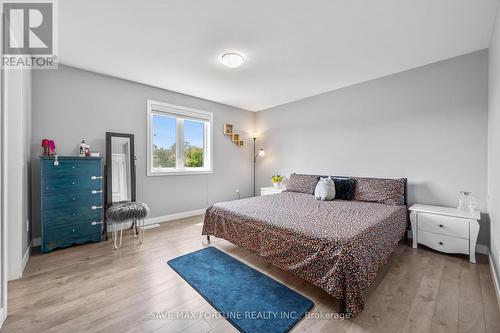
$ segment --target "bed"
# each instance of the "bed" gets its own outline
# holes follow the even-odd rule
[[[282,193],[214,204],[206,210],[202,234],[222,238],[254,253],[278,267],[294,274],[321,288],[331,295],[339,299],[344,311],[354,318],[364,309],[363,292],[375,279],[377,272],[386,262],[403,236],[408,224],[408,216],[406,202],[406,179],[404,179],[403,197],[402,204],[391,204],[354,200],[318,201],[309,190],[304,193],[286,191]],[[364,186],[357,186],[362,190]]]

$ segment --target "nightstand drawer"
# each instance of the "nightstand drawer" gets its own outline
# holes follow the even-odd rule
[[[422,213],[418,213],[418,229],[429,232],[454,237],[458,237],[464,239],[469,239],[469,221],[465,219],[441,215]]]
[[[422,244],[441,252],[450,253],[456,253],[469,254],[469,241],[465,239],[457,238],[429,232],[418,230],[418,243]]]

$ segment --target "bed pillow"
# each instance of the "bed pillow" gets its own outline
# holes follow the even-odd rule
[[[334,182],[335,186],[335,199],[348,200],[352,200],[354,195],[355,187],[355,179],[350,177],[341,177],[331,176]],[[318,176],[317,178],[318,180],[323,177],[327,177],[325,176]]]
[[[397,179],[389,179],[367,178],[355,178],[355,183],[354,200],[361,201],[375,202],[392,205],[402,205],[401,200],[404,194],[405,184],[405,178]]]
[[[337,199],[348,200],[352,200],[354,195],[355,189],[355,183],[356,185],[355,179],[348,177],[332,177],[334,181],[335,185],[335,189],[336,193],[335,198]]]
[[[318,180],[317,177],[313,175],[309,175],[291,174],[289,180],[287,184],[287,191],[294,192],[304,193],[313,195]]]
[[[333,179],[330,178],[332,177],[321,177],[317,183],[315,188],[314,195],[317,200],[326,201],[330,201],[334,199],[335,197],[335,185]]]

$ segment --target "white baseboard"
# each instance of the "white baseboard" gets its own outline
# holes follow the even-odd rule
[[[0,307],[0,330],[6,318],[4,308],[2,307]]]
[[[29,257],[31,253],[31,251],[33,244],[33,239],[30,243],[23,256],[22,261],[21,278],[22,276],[22,275],[28,262]]]
[[[170,214],[161,216],[146,218],[144,223],[146,227],[148,225],[158,224],[171,221],[190,217],[204,214],[206,210],[204,207],[204,209],[200,209],[189,211]],[[108,222],[107,229],[110,232],[114,230],[112,224]],[[123,224],[125,229],[131,227],[131,222],[127,222]]]
[[[175,213],[161,216],[153,217],[145,219],[145,225],[149,225],[161,223],[176,220],[190,217],[204,214],[206,210],[204,207],[203,209],[199,209],[190,211]],[[36,247],[41,245],[41,238],[34,238],[32,241],[32,247]],[[110,233],[113,229],[113,226],[110,224],[108,224],[108,230]],[[124,228],[130,227],[131,223],[129,222],[124,225]]]
[[[166,215],[156,217],[148,218],[145,221],[145,225],[166,222],[190,217],[204,214],[206,210],[204,207],[203,209],[199,209],[190,211],[182,212]]]
[[[500,282],[498,276],[496,272],[495,266],[493,264],[493,259],[490,253],[489,258],[489,264],[493,280],[497,298],[497,300],[500,310]]]
[[[33,247],[37,247],[41,245],[41,238],[35,238],[33,239],[32,240],[32,245]]]

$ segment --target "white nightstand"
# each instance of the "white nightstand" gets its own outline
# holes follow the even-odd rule
[[[476,211],[466,211],[454,208],[416,204],[409,208],[412,230],[413,244],[413,248],[417,248],[417,243],[425,245],[438,251],[449,253],[456,253],[469,254],[470,262],[475,263],[475,251],[478,234],[480,227],[478,222],[480,219],[480,212]]]
[[[284,188],[265,187],[262,187],[264,188],[261,188],[261,196],[268,195],[270,195],[280,193],[287,190],[283,187]]]

